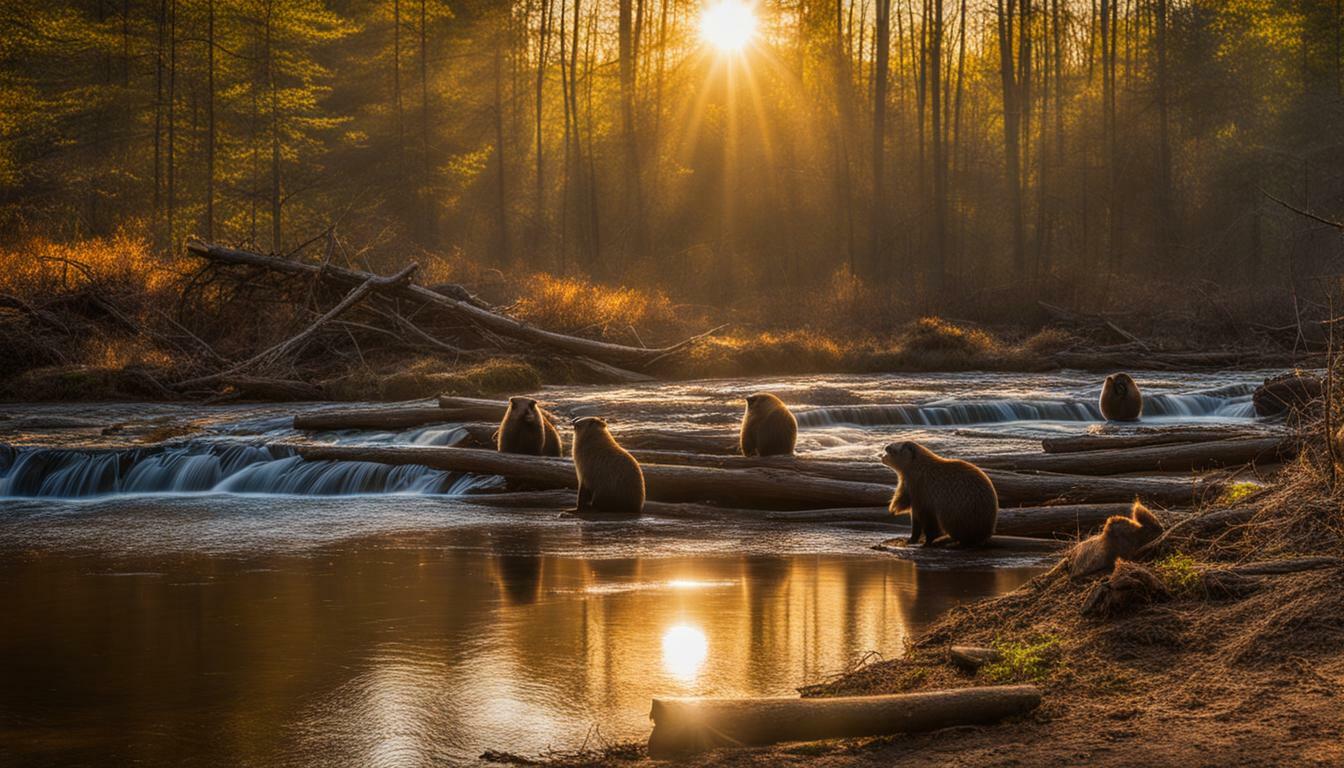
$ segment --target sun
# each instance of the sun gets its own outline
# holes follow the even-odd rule
[[[714,4],[707,7],[702,11],[700,22],[700,32],[702,39],[722,52],[729,53],[740,52],[754,37],[757,25],[757,20],[752,8],[739,0],[719,0]]]

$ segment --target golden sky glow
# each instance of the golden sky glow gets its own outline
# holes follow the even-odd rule
[[[738,0],[720,0],[702,10],[700,21],[700,35],[703,40],[722,52],[733,53],[741,51],[754,37],[757,26],[757,20],[752,8]]]

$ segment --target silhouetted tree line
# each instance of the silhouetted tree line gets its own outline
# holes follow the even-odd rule
[[[1004,284],[1103,286],[1125,276],[1198,277],[1256,285],[1325,270],[1339,251],[1338,234],[1288,213],[1261,190],[1327,215],[1344,212],[1344,11],[1339,0],[762,0],[758,36],[741,56],[715,51],[698,37],[700,0],[6,0],[0,13],[0,234],[79,238],[137,226],[165,250],[193,234],[283,252],[332,222],[388,254],[458,251],[485,265],[571,272],[698,291],[709,300],[732,298],[745,286],[806,286],[841,271],[932,295],[956,295]]]

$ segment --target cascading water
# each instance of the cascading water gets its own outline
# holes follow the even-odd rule
[[[33,497],[78,498],[120,493],[138,494],[231,493],[246,494],[335,495],[400,493],[458,495],[499,485],[499,478],[465,475],[419,466],[392,466],[370,462],[304,461],[286,446],[197,443],[156,448],[81,450],[50,448],[8,448],[12,461],[0,463],[0,497]]]
[[[991,400],[946,400],[917,405],[887,404],[850,405],[801,409],[795,414],[801,427],[906,425],[924,427],[938,427],[1030,421],[1065,422],[1103,421],[1096,399],[1026,400],[995,399]],[[1167,417],[1237,419],[1254,417],[1251,395],[1254,389],[1251,385],[1232,385],[1212,390],[1186,394],[1151,394],[1144,397],[1144,418],[1163,418]]]

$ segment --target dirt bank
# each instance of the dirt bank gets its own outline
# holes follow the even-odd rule
[[[1208,518],[1218,508],[1205,509],[1201,519],[1221,522],[1175,530],[1151,560],[1120,566],[1154,576],[1149,588],[1130,592],[1138,600],[1105,616],[1083,613],[1092,591],[1122,582],[1118,574],[1074,583],[1061,569],[1040,576],[1009,595],[956,608],[914,643],[904,659],[875,663],[803,692],[815,696],[887,693],[1026,681],[1043,687],[1046,701],[1032,717],[994,727],[958,728],[915,736],[788,745],[762,750],[721,751],[698,756],[685,764],[745,766],[810,765],[1099,766],[1344,765],[1344,590],[1344,517],[1323,446],[1319,442],[1299,462],[1285,469],[1271,489],[1248,502],[1244,513]],[[554,757],[553,765],[637,765],[649,762],[637,745],[624,745],[607,751]],[[1004,658],[972,675],[950,664],[947,650],[951,644],[994,646]]]

